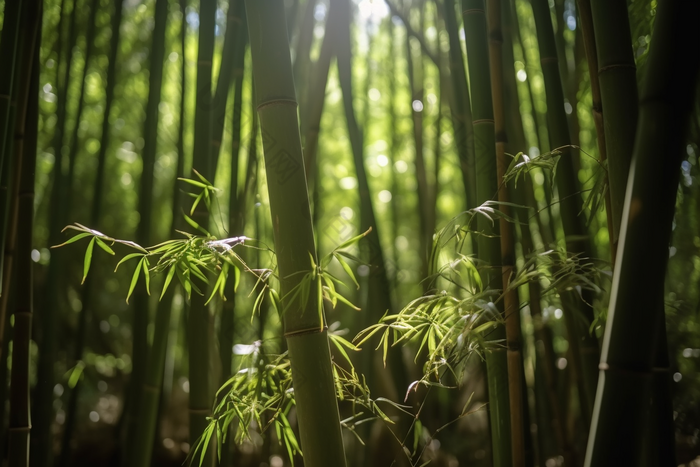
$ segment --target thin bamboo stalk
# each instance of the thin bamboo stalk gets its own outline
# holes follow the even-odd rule
[[[373,228],[366,237],[367,251],[364,258],[371,266],[367,285],[367,303],[365,316],[367,320],[364,327],[367,327],[393,308],[390,285],[385,264],[385,255],[380,239],[379,227],[374,212],[369,184],[364,164],[364,149],[362,132],[357,122],[353,105],[351,61],[352,57],[350,31],[350,13],[348,0],[335,0],[331,5],[331,15],[337,15],[336,52],[339,78],[343,97],[344,110],[353,156],[353,160],[357,176],[360,201],[360,226],[361,232]],[[388,359],[391,376],[391,381],[386,377],[387,373],[377,367],[380,358],[374,358],[374,368],[376,380],[382,383],[384,394],[400,394],[409,383],[406,376],[400,347],[394,346]]]
[[[579,185],[573,163],[575,148],[570,147],[571,141],[564,104],[564,98],[549,7],[546,0],[531,0],[536,25],[541,64],[546,90],[548,131],[552,148],[560,148],[561,152],[556,175],[556,182],[559,194],[560,212],[566,237],[567,250],[572,253],[580,253],[590,258],[588,236],[583,220],[579,215],[582,210],[582,198],[579,192]],[[562,298],[569,337],[569,342],[573,347],[574,369],[580,369],[580,383],[579,392],[583,420],[586,425],[590,417],[597,379],[598,344],[595,335],[591,334],[588,329],[593,319],[590,294],[584,291],[584,301],[580,300],[571,293],[562,294]],[[579,318],[573,315],[580,312]]]
[[[18,111],[14,137],[15,169],[18,176],[14,202],[16,212],[13,220],[17,234],[17,295],[16,306],[13,311],[14,329],[10,391],[10,402],[8,467],[29,467],[29,457],[31,421],[30,412],[30,350],[33,309],[33,280],[31,255],[33,236],[34,198],[34,177],[37,149],[39,108],[38,98],[39,82],[39,48],[41,32],[42,1],[25,2],[21,29],[24,37],[21,57],[22,77],[19,83]]]
[[[599,79],[597,71],[599,67],[590,0],[577,0],[577,7],[588,66],[591,86],[592,108],[593,119],[596,131],[597,144],[600,160],[603,164],[607,160],[606,139],[604,127],[604,119]],[[605,194],[605,203],[607,226],[610,239],[615,239],[614,243],[610,241],[612,259],[614,264],[616,255],[618,232],[613,221],[611,199],[609,189]],[[609,175],[607,171],[604,176],[608,179]]]
[[[246,208],[245,201],[245,191],[247,187],[247,177],[243,187],[239,188],[239,171],[241,128],[241,117],[243,105],[244,54],[246,49],[247,37],[247,25],[245,21],[245,13],[244,2],[240,1],[241,6],[239,27],[240,31],[240,43],[236,52],[237,56],[234,71],[235,78],[233,112],[231,121],[232,129],[229,204],[229,218],[228,227],[230,236],[240,236],[244,233]],[[228,280],[226,284],[225,295],[227,299],[223,302],[219,333],[219,350],[222,369],[220,384],[224,384],[232,375],[232,351],[234,336],[236,300],[235,280]],[[222,446],[220,464],[228,466],[231,462],[231,449],[232,429],[227,436],[227,442]],[[253,120],[250,138],[257,138],[257,123],[253,112],[250,116]]]
[[[246,0],[258,113],[262,131],[269,196],[282,297],[286,297],[289,291],[303,279],[299,272],[311,270],[311,259],[316,257],[298,124],[295,94],[283,4],[283,0]],[[289,308],[282,317],[292,368],[292,373],[304,462],[307,467],[346,466],[339,416],[335,394],[325,316],[314,300],[309,300],[305,306],[298,301],[289,303]],[[309,292],[310,297],[315,296],[317,292],[315,283]],[[286,306],[289,299],[282,299],[282,304]]]
[[[426,170],[424,154],[424,134],[423,121],[424,99],[424,86],[423,79],[424,73],[423,58],[420,52],[414,61],[409,35],[406,34],[406,50],[410,95],[412,110],[413,135],[414,145],[414,160],[417,188],[419,223],[419,252],[421,264],[420,278],[427,278],[429,267],[429,258],[432,245],[432,231],[428,231],[430,212],[434,210],[429,206],[430,192]],[[429,283],[425,280],[423,284],[424,292],[429,287]],[[422,23],[424,12],[421,4],[420,13]],[[420,103],[420,108],[412,105],[416,102]]]
[[[311,110],[306,104],[312,101],[312,95],[318,93],[318,89],[313,87],[314,82],[310,76],[314,71],[311,61],[311,49],[313,44],[315,23],[315,11],[318,0],[307,0],[299,27],[294,48],[293,73],[296,91],[299,101],[302,103],[300,107],[300,120],[301,134],[305,136],[309,130],[308,121],[313,122],[313,118],[308,114]],[[307,142],[304,138],[304,148],[306,149]]]
[[[448,100],[450,107],[455,144],[460,160],[461,173],[466,195],[466,208],[471,209],[477,205],[477,199],[474,132],[472,123],[473,119],[471,107],[469,86],[466,75],[464,59],[460,42],[454,0],[444,0],[443,16],[449,39],[449,57],[453,99]],[[436,0],[436,4],[440,7],[441,3]]]
[[[201,0],[199,15],[200,20],[197,65],[196,92],[196,102],[194,126],[193,168],[208,180],[214,180],[213,161],[211,154],[212,114],[212,65],[215,37],[215,20],[217,4],[216,0]],[[188,355],[190,392],[189,396],[190,432],[190,444],[193,445],[206,428],[213,401],[209,379],[210,352],[209,345],[210,314],[205,302],[207,297],[193,292],[191,299],[188,318],[188,331],[189,351]],[[208,226],[209,216],[204,203],[200,203],[194,213],[193,218],[199,225]],[[209,449],[203,465],[209,466],[213,458]],[[206,285],[202,281],[196,285],[201,290],[206,290]]]
[[[235,0],[229,4],[227,15],[227,27],[224,39],[221,62],[213,102],[211,149],[213,173],[217,172],[218,163],[226,117],[227,104],[231,86],[234,81],[238,87],[240,80],[236,74],[236,70],[241,70],[245,51],[244,43],[246,32],[244,25],[244,0]],[[240,127],[240,117],[237,126],[234,122],[234,135],[236,126]],[[240,142],[234,137],[234,143]],[[238,104],[234,100],[234,106]]]
[[[664,282],[672,224],[686,129],[693,99],[689,98],[696,90],[700,56],[686,53],[678,44],[690,43],[695,38],[693,24],[700,15],[700,4],[693,2],[668,1],[659,3],[647,63],[647,70],[640,95],[639,118],[624,207],[617,267],[614,272],[609,314],[604,336],[600,367],[601,372],[585,462],[586,466],[604,467],[626,463],[640,466],[645,442],[655,442],[645,437],[649,429],[648,408],[651,396],[652,372],[658,329],[663,310]],[[667,154],[665,158],[658,158],[659,153]]]
[[[504,293],[504,308],[507,356],[508,381],[511,435],[511,446],[514,466],[525,467],[526,463],[525,447],[524,382],[520,310],[517,289],[510,287],[510,282],[515,273],[515,235],[513,223],[502,217],[500,221],[500,243],[502,278]],[[507,137],[506,132],[504,92],[502,62],[503,35],[501,28],[501,0],[489,0],[487,13],[489,58],[495,135],[495,151],[499,184],[498,189],[499,210],[506,216],[511,217],[510,200],[507,185],[503,182],[509,163],[506,154]]]
[[[50,455],[53,451],[48,447],[51,443],[51,426],[54,420],[53,407],[53,376],[55,361],[55,337],[51,335],[55,332],[56,324],[55,316],[49,316],[55,310],[48,308],[45,316],[49,320],[39,320],[39,326],[42,336],[41,342],[43,351],[40,357],[41,380],[45,385],[38,401],[35,431],[37,442],[32,443],[36,457],[42,459],[34,465],[48,465]],[[69,155],[69,184],[73,180],[76,160],[79,148],[79,129],[85,102],[86,82],[91,58],[93,54],[94,40],[96,27],[95,23],[99,1],[93,0],[90,6],[86,35],[86,45],[76,117],[76,122],[73,129]],[[71,366],[75,365],[82,358],[88,317],[92,306],[92,276],[86,280],[81,292],[82,307],[79,313]],[[71,452],[70,442],[74,430],[80,384],[79,380],[70,392],[63,438],[63,448],[60,460],[62,466],[66,466]],[[65,214],[71,213],[71,190],[69,186],[67,204],[64,210]],[[97,228],[97,219],[91,219],[91,226]],[[101,190],[101,185],[96,185],[96,192]]]

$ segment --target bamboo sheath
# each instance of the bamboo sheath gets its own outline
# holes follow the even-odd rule
[[[246,6],[258,112],[261,126],[274,238],[282,297],[286,296],[303,278],[299,272],[311,270],[311,261],[316,255],[304,170],[297,114],[297,109],[283,4],[282,0],[246,0]],[[283,297],[282,304],[289,307],[282,317],[292,368],[292,373],[304,462],[307,467],[345,466],[345,457],[334,385],[325,318],[313,298],[305,304],[296,301],[289,304]],[[309,296],[316,297],[316,284],[312,284]]]

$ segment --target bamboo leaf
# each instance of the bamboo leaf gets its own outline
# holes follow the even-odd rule
[[[81,284],[84,284],[90,268],[93,251],[94,245],[97,237],[93,237],[89,243],[86,250],[84,259],[83,276]]]
[[[119,266],[123,263],[131,259],[136,257],[140,257],[145,256],[141,253],[132,253],[123,257],[117,264],[115,268],[114,272],[116,272]]]
[[[98,246],[106,252],[111,255],[115,255],[115,253],[104,241],[97,237],[95,237]]]
[[[58,245],[51,246],[50,248],[58,248],[75,242],[81,239],[92,235],[92,234],[85,232],[78,234],[73,237],[69,239],[65,242]]]
[[[170,266],[170,267],[166,276],[161,294],[159,298],[161,301],[166,292],[170,284],[175,273],[175,271],[177,266],[176,262]]]
[[[134,271],[127,296],[126,299],[126,303],[129,303],[129,299],[133,292],[139,277],[141,271],[143,267],[144,258],[142,257]]]

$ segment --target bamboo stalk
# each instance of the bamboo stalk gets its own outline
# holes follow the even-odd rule
[[[526,467],[525,447],[524,384],[521,325],[519,303],[517,289],[510,287],[510,282],[515,273],[515,235],[513,223],[502,217],[500,221],[500,243],[502,278],[504,293],[504,309],[506,340],[511,436],[511,445],[514,467]],[[505,112],[502,58],[503,35],[501,28],[501,0],[489,0],[487,13],[488,35],[488,42],[495,136],[495,146],[498,180],[498,199],[501,204],[498,209],[506,216],[511,217],[510,200],[507,185],[503,182],[509,163],[506,157],[506,149],[507,139],[505,123]]]
[[[419,223],[419,252],[421,264],[420,278],[427,278],[429,267],[429,260],[432,244],[432,231],[428,231],[430,213],[433,209],[429,206],[430,190],[427,177],[424,154],[424,133],[423,129],[424,91],[423,78],[424,74],[423,57],[419,53],[415,63],[410,42],[410,36],[406,34],[406,50],[410,95],[412,110],[411,114],[413,126],[414,154],[414,160],[417,188]],[[423,285],[424,292],[429,287],[429,283],[424,280]],[[417,109],[413,106],[413,102],[420,102],[421,108]],[[424,12],[421,4],[420,13],[422,23]]]
[[[606,117],[604,123],[606,154],[611,155],[608,159],[608,176],[610,189],[612,224],[612,235],[610,235],[610,244],[613,255],[617,248],[625,196],[625,192],[637,126],[637,83],[634,56],[630,39],[631,35],[626,2],[617,0],[603,2],[592,0],[590,6],[595,34],[598,68],[590,71],[591,75],[597,74],[603,113]]]
[[[472,108],[476,161],[476,207],[491,199],[498,193],[498,186],[494,118],[490,78],[486,20],[483,0],[462,0],[462,6],[472,98]],[[489,406],[493,463],[494,467],[511,466],[520,455],[512,451],[509,399],[509,386],[515,382],[509,381],[507,351],[505,347],[495,346],[486,353]],[[485,264],[481,271],[482,281],[490,290],[499,291],[503,288],[502,275],[499,265],[502,259],[499,238],[501,227],[497,224],[493,225],[486,219],[478,217],[476,223],[479,234],[477,238],[478,256]],[[506,339],[505,327],[500,323],[487,337],[491,340],[500,341]],[[498,314],[503,315],[503,303],[498,302]]]
[[[196,102],[194,126],[193,169],[209,180],[214,180],[213,161],[211,154],[212,114],[212,94],[211,89],[214,42],[215,20],[217,4],[216,0],[201,0],[199,15],[200,20],[197,65],[196,92]],[[209,371],[210,359],[209,340],[210,316],[208,308],[205,304],[206,297],[194,292],[191,297],[188,319],[188,331],[189,351],[188,355],[190,392],[189,397],[190,430],[189,437],[192,446],[206,429],[213,399],[209,382]],[[194,213],[193,218],[199,225],[208,226],[209,216],[204,203],[200,203]],[[211,449],[209,449],[202,465],[209,466],[212,461]],[[201,290],[206,290],[206,285],[201,280],[196,286]]]
[[[364,163],[364,149],[362,132],[357,122],[353,106],[350,29],[350,19],[349,0],[335,0],[331,5],[331,15],[337,15],[336,52],[339,78],[343,97],[344,112],[353,154],[353,160],[357,177],[360,202],[360,231],[372,229],[366,237],[367,252],[364,257],[371,266],[367,285],[367,303],[365,317],[367,321],[364,328],[377,321],[385,312],[393,310],[390,285],[385,264],[385,255],[380,239],[379,227],[375,216],[369,184]],[[377,373],[376,380],[382,383],[384,394],[394,394],[396,398],[409,383],[406,376],[400,347],[396,346],[390,350],[389,367],[391,374],[391,381],[387,378],[387,374],[377,367],[380,358],[373,358],[373,370]]]
[[[455,14],[455,7],[454,0],[444,0],[443,16],[449,39],[449,54],[451,86],[454,99],[448,99],[450,107],[455,144],[460,160],[461,173],[466,195],[466,208],[471,209],[477,205],[477,199],[474,132],[472,123],[473,119],[471,107],[469,86],[466,75],[464,59],[460,42],[457,22]],[[436,4],[440,7],[441,3],[436,0]]]
[[[0,167],[3,167],[6,154],[5,150],[7,139],[13,135],[7,130],[9,129],[11,113],[10,110],[12,98],[13,81],[16,62],[20,15],[22,8],[22,0],[6,2],[3,17],[3,23],[2,34],[0,38],[0,59],[2,63],[6,64],[6,69],[0,76]],[[5,228],[4,223],[2,228]]]
[[[33,443],[33,450],[40,459],[35,465],[48,465],[53,450],[48,447],[52,444],[51,435],[51,426],[54,420],[53,399],[53,376],[55,361],[55,337],[51,334],[55,332],[56,324],[55,309],[48,307],[45,319],[39,321],[42,338],[41,342],[43,351],[41,352],[39,365],[41,378],[45,385],[38,401],[35,432],[37,442]],[[74,172],[79,146],[79,130],[85,102],[86,84],[90,61],[93,55],[94,40],[96,27],[95,23],[99,1],[93,0],[90,6],[87,26],[85,55],[76,115],[76,122],[73,129],[69,154],[69,169],[66,205],[63,209],[64,215],[71,212],[72,199],[70,186],[74,177]],[[92,276],[87,279],[81,291],[81,301],[82,305],[78,318],[75,343],[72,356],[74,365],[82,358],[88,317],[91,312],[93,280]],[[70,444],[75,426],[75,419],[80,389],[80,380],[70,392],[66,416],[62,447],[62,454],[59,460],[61,466],[66,466],[71,453]],[[56,232],[49,235],[57,240],[57,233],[61,227],[56,224]],[[91,218],[91,226],[98,228],[97,219]],[[102,185],[96,185],[95,193],[101,191]],[[96,213],[93,205],[92,214]],[[97,180],[101,181],[98,174]],[[68,221],[64,217],[63,222]]]
[[[559,159],[556,180],[559,195],[560,213],[566,237],[567,250],[572,253],[580,253],[590,258],[590,248],[586,228],[579,214],[582,210],[582,198],[579,192],[579,185],[573,163],[575,148],[570,147],[571,141],[564,104],[564,98],[549,7],[546,0],[532,0],[531,2],[536,23],[541,65],[546,89],[548,131],[552,148],[560,148],[562,154]],[[588,328],[593,319],[593,311],[590,305],[592,301],[589,293],[584,290],[584,302],[569,292],[562,294],[562,298],[569,337],[569,342],[573,347],[574,369],[580,369],[581,385],[579,389],[582,417],[586,426],[590,417],[597,379],[598,344],[596,337],[589,332]],[[573,315],[580,312],[579,318]]]
[[[282,298],[303,278],[298,272],[311,270],[311,258],[316,258],[316,253],[304,173],[294,88],[283,4],[282,0],[246,0],[258,113],[262,130],[267,178]],[[338,409],[335,395],[325,318],[322,309],[317,309],[316,300],[309,300],[305,307],[297,301],[289,304],[289,308],[282,317],[292,368],[293,381],[304,461],[306,467],[346,466]],[[315,284],[309,292],[309,297],[316,295]],[[286,305],[288,300],[283,299],[281,304]]]
[[[31,423],[30,410],[30,348],[33,311],[33,280],[31,255],[33,235],[34,201],[34,175],[36,162],[39,108],[38,98],[39,80],[39,48],[41,32],[42,1],[26,1],[23,7],[22,21],[23,45],[20,60],[22,72],[19,87],[17,121],[14,137],[15,169],[17,184],[15,191],[13,223],[17,234],[16,246],[18,255],[16,284],[17,290],[16,306],[13,311],[14,327],[10,392],[10,402],[8,467],[28,467]]]
[[[604,126],[604,119],[599,79],[597,71],[599,67],[597,53],[590,0],[577,0],[577,9],[579,14],[580,26],[584,43],[590,78],[592,103],[592,111],[597,140],[597,144],[600,160],[603,164],[607,160],[606,141]],[[615,229],[615,223],[613,219],[610,191],[605,192],[605,203],[607,226],[610,239],[617,239],[619,231]],[[612,262],[615,263],[617,240],[614,244],[610,241]],[[610,174],[606,171],[605,176],[607,181]]]
[[[677,45],[694,40],[693,24],[700,15],[700,4],[694,2],[666,1],[658,5],[644,80],[640,96],[639,119],[625,201],[618,254],[618,267],[614,270],[613,285],[600,365],[601,372],[585,462],[586,466],[613,466],[624,462],[640,466],[645,435],[649,429],[648,408],[651,396],[652,372],[656,342],[664,294],[664,280],[678,183],[688,118],[693,101],[687,97],[697,89],[697,78],[700,61],[698,54],[688,54]],[[659,159],[661,153],[668,155]]]
[[[162,367],[167,339],[168,320],[161,316],[155,325],[162,328],[159,333],[164,332],[166,337],[162,338],[153,352],[149,352],[147,331],[149,318],[149,297],[144,288],[139,288],[134,291],[132,370],[129,390],[131,394],[131,409],[127,414],[127,451],[130,465],[148,465],[150,461],[150,452],[155,429],[160,391],[160,384],[152,384],[152,378],[157,378],[157,382],[162,380]],[[136,234],[137,242],[142,245],[151,245],[152,230],[154,170],[158,140],[159,105],[161,101],[165,52],[165,40],[168,0],[156,0],[154,15],[155,20],[150,51],[149,89],[143,130],[144,144],[142,155],[142,171],[140,183],[138,209],[140,216]],[[154,361],[155,354],[161,368],[155,374],[149,371],[149,361]]]
[[[225,124],[228,98],[232,82],[239,86],[240,81],[238,73],[242,67],[245,50],[245,39],[246,33],[244,17],[244,0],[235,0],[229,4],[227,15],[227,27],[224,39],[221,62],[213,101],[211,149],[213,173],[217,173],[218,161],[222,143],[223,131]],[[236,132],[235,127],[240,128],[240,117],[238,124],[234,123],[234,137]],[[239,138],[234,138],[234,143],[239,143]],[[234,106],[238,105],[234,99]]]

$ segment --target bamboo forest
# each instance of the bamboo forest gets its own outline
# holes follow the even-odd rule
[[[700,467],[700,2],[696,0],[0,0],[0,382],[0,467],[179,467]]]

